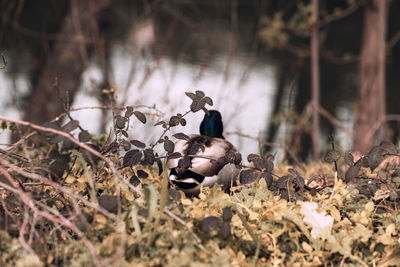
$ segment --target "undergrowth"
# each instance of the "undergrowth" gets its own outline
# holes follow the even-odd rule
[[[365,155],[357,156],[349,151],[342,153],[334,149],[326,154],[325,163],[313,162],[303,167],[274,162],[273,155],[247,155],[250,165],[246,166],[241,161],[241,155],[228,155],[221,160],[235,164],[241,169],[237,186],[231,188],[230,194],[224,193],[218,186],[203,189],[198,198],[187,198],[182,192],[169,187],[165,160],[169,158],[181,158],[181,164],[186,165],[182,155],[174,153],[174,140],[188,138],[183,132],[170,136],[170,128],[187,124],[188,114],[202,110],[207,113],[206,105],[212,106],[212,100],[200,91],[186,94],[193,100],[189,111],[171,116],[168,120],[156,122],[154,127],[163,127],[163,133],[154,143],[147,145],[138,140],[130,140],[127,132],[132,114],[143,123],[149,123],[146,115],[132,107],[126,107],[123,113],[114,117],[114,137],[92,136],[80,126],[79,122],[70,116],[70,121],[61,127],[54,124],[42,126],[1,117],[3,128],[14,129],[25,126],[25,133],[18,142],[1,152],[0,165],[0,266],[52,266],[56,265],[75,266],[216,266],[322,266],[393,266],[400,262],[400,237],[398,233],[400,218],[398,210],[400,177],[399,148],[385,141]],[[153,149],[159,145],[166,151],[160,155]]]

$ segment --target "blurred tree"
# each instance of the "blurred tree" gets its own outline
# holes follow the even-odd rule
[[[365,5],[364,27],[360,60],[359,89],[359,98],[358,107],[355,124],[355,128],[353,145],[353,149],[366,153],[376,142],[379,128],[374,125],[382,126],[382,134],[385,135],[385,94],[385,40],[387,16],[386,17],[388,1],[384,0],[368,0]]]
[[[341,1],[319,1],[319,22],[321,93],[320,98],[321,130],[324,135],[333,135],[338,132],[345,133],[353,142],[355,148],[366,152],[380,137],[379,128],[386,119],[395,120],[395,116],[384,117],[386,103],[388,112],[396,114],[400,113],[400,106],[395,103],[400,95],[399,85],[398,64],[400,34],[399,30],[400,22],[397,15],[400,9],[400,3],[396,1],[358,1],[345,0]],[[309,123],[311,116],[309,105],[311,98],[310,89],[312,85],[310,78],[311,51],[308,45],[311,36],[310,31],[312,25],[311,14],[312,6],[310,1],[281,1],[270,2],[260,32],[260,36],[266,48],[277,57],[282,68],[278,73],[283,79],[278,80],[277,90],[284,91],[277,93],[281,100],[274,102],[273,119],[290,113],[292,117],[284,120],[292,129],[290,138],[287,143],[293,153],[300,155],[304,159],[310,155],[311,135],[314,130]],[[359,108],[353,125],[356,129],[353,133],[344,122],[350,117],[335,118],[341,113],[351,114],[349,103],[357,103]],[[399,137],[399,123],[391,123],[387,134],[394,143]],[[278,131],[270,126],[266,139],[270,142],[276,140]],[[291,107],[285,104],[292,103],[296,116],[289,112]],[[388,40],[385,53],[385,40],[386,24]],[[373,6],[386,5],[385,10]],[[385,80],[387,83],[387,98],[384,88]],[[385,79],[385,67],[387,67],[387,78]],[[383,10],[386,14],[376,15]],[[271,123],[283,122],[276,119]],[[290,99],[281,96],[287,94]],[[385,64],[385,55],[388,62]]]
[[[25,114],[25,119],[32,122],[39,123],[49,121],[67,110],[72,102],[80,84],[80,79],[83,72],[89,63],[90,51],[96,42],[100,42],[99,36],[99,27],[98,14],[109,6],[111,0],[85,1],[71,0],[70,10],[64,19],[63,23],[57,38],[51,51],[48,55],[44,67],[34,88]]]

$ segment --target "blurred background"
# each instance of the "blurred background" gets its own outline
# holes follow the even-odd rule
[[[381,140],[399,141],[400,102],[400,5],[399,1],[372,0],[358,1],[344,0],[330,1],[206,0],[197,1],[179,0],[156,1],[100,0],[0,0],[0,50],[2,54],[0,74],[0,115],[10,118],[25,120],[40,124],[49,121],[66,112],[92,134],[109,133],[113,123],[112,107],[132,106],[149,116],[145,125],[132,118],[128,138],[141,140],[148,144],[157,140],[163,129],[154,125],[157,121],[188,110],[191,102],[184,92],[202,90],[215,101],[213,108],[222,112],[226,136],[243,154],[273,152],[283,159],[289,152],[302,159],[319,156],[330,148],[329,137],[333,136],[339,148],[366,151]],[[188,115],[186,127],[174,128],[174,132],[197,133],[204,111]],[[11,143],[9,130],[0,130],[0,142],[4,147]],[[117,89],[114,93],[106,90]]]

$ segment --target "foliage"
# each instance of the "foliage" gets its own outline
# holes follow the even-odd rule
[[[164,165],[165,159],[182,157],[174,152],[174,138],[188,140],[187,134],[179,133],[169,137],[169,129],[178,125],[185,125],[187,114],[203,110],[207,112],[206,105],[213,105],[212,100],[199,91],[187,94],[192,100],[189,111],[171,116],[168,120],[157,122],[155,127],[163,127],[164,132],[153,144],[147,145],[138,140],[129,140],[125,133],[132,115],[145,124],[149,122],[144,113],[127,106],[123,114],[114,118],[115,140],[111,141],[104,136],[75,140],[70,133],[79,127],[79,122],[72,120],[62,127],[41,129],[42,139],[35,140],[34,146],[27,145],[33,141],[24,140],[11,151],[4,151],[4,158],[0,158],[0,191],[1,195],[0,220],[0,266],[8,266],[14,264],[23,266],[66,265],[76,266],[89,265],[150,266],[207,266],[211,265],[234,266],[256,265],[263,266],[296,264],[323,265],[393,265],[399,257],[399,235],[400,219],[398,211],[400,180],[399,148],[385,141],[365,155],[358,158],[350,152],[342,153],[333,149],[325,158],[328,163],[310,163],[303,171],[283,163],[276,164],[272,155],[264,157],[254,154],[248,155],[249,166],[242,165],[238,154],[229,154],[220,160],[236,164],[241,170],[237,186],[233,187],[230,194],[224,193],[220,187],[204,188],[197,198],[188,198],[181,192],[168,187],[167,171]],[[161,144],[165,151],[161,156],[156,153],[154,147]],[[3,123],[4,127],[15,128],[15,124]],[[333,162],[337,162],[335,171],[330,167]],[[120,156],[120,147],[128,151]],[[189,167],[182,158],[182,167]]]

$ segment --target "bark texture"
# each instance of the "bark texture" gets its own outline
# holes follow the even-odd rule
[[[359,78],[359,104],[355,121],[355,132],[353,144],[353,149],[365,153],[376,143],[380,127],[376,127],[383,125],[385,109],[385,41],[387,0],[370,0],[366,2],[364,20],[364,26],[360,61]]]

